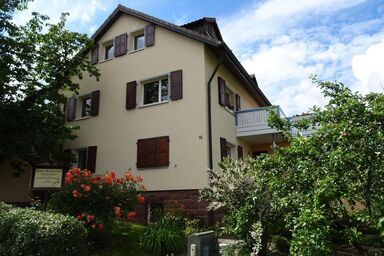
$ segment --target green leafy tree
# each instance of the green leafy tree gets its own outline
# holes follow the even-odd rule
[[[380,238],[384,213],[384,94],[372,93],[365,96],[353,92],[342,83],[336,82],[321,81],[313,78],[329,101],[324,108],[314,108],[311,117],[293,124],[278,117],[277,113],[271,112],[270,123],[285,134],[290,143],[289,147],[276,147],[271,155],[263,155],[254,160],[248,160],[255,189],[242,199],[241,205],[226,216],[234,216],[242,212],[234,221],[226,223],[239,234],[242,239],[255,233],[250,224],[240,226],[235,224],[244,222],[244,216],[254,217],[246,221],[262,227],[262,232],[267,233],[269,238],[285,230],[290,232],[283,234],[290,242],[289,254],[294,255],[331,255],[337,244],[349,245],[361,254],[368,254],[372,248],[383,248],[383,242]],[[310,136],[291,135],[292,127],[300,129],[312,128],[316,131]],[[270,210],[267,216],[272,216],[271,221],[262,221],[269,218],[254,213],[266,208]],[[210,195],[206,198],[226,204],[229,199]],[[258,239],[248,239],[248,248],[254,248]],[[212,182],[213,187],[207,188],[214,195],[219,187]],[[261,200],[263,193],[268,193],[269,200]],[[280,229],[272,228],[275,223],[280,223]],[[219,183],[221,187],[228,180],[224,178]],[[234,170],[224,168],[223,172],[230,172]],[[266,251],[258,250],[258,255],[262,255]]]
[[[79,85],[73,82],[74,77],[82,78],[83,73],[98,77],[99,73],[96,68],[88,62],[84,51],[92,45],[92,41],[86,35],[68,31],[65,27],[66,18],[67,14],[62,14],[61,19],[57,24],[48,24],[48,17],[33,12],[33,18],[23,26],[16,26],[12,20],[14,13],[25,9],[28,1],[5,1],[0,4],[0,137],[0,162],[8,161],[20,169],[23,165],[36,163],[44,161],[57,160],[62,158],[61,147],[65,140],[74,138],[72,132],[74,128],[65,124],[63,109],[66,99],[62,92],[67,91],[77,92]]]

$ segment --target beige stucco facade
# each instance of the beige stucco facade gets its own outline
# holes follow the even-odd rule
[[[100,90],[100,108],[98,116],[74,121],[69,123],[81,127],[76,133],[78,138],[65,144],[65,148],[75,149],[93,145],[97,145],[96,173],[102,173],[108,170],[113,170],[121,174],[129,169],[136,175],[143,176],[145,185],[150,190],[200,189],[207,185],[208,149],[207,81],[219,59],[203,43],[198,41],[157,26],[155,45],[106,61],[100,61],[96,66],[100,71],[101,75],[99,83],[94,79],[84,75],[84,80],[80,81],[80,96],[95,90]],[[235,118],[234,113],[218,104],[218,87],[217,77],[221,75],[227,82],[227,86],[234,92],[240,95],[243,109],[258,107],[257,103],[240,84],[223,64],[219,69],[212,83],[212,102],[213,160],[215,164],[220,161],[220,149],[219,138],[224,137],[233,147],[232,156],[237,158],[237,145],[243,146],[245,155],[251,151],[251,146],[237,139],[235,133]],[[142,106],[142,91],[140,82],[153,78],[168,75],[171,71],[182,69],[183,75],[183,99],[146,107]],[[169,153],[170,162],[169,167],[150,169],[137,169],[137,139],[165,136],[170,136]],[[148,23],[139,19],[126,14],[121,16],[98,41],[100,45],[123,33],[130,33],[143,29]],[[137,100],[138,106],[132,110],[125,110],[125,98],[126,82],[137,81]],[[99,56],[103,57],[103,48],[99,47]]]
[[[80,99],[96,90],[100,90],[99,111],[97,116],[81,118],[81,101],[77,100],[76,113],[77,118],[67,124],[80,127],[75,132],[77,139],[64,143],[64,149],[70,149],[74,151],[91,146],[97,146],[96,163],[96,173],[100,174],[112,170],[121,175],[128,170],[143,177],[145,185],[149,191],[195,190],[205,187],[208,183],[209,156],[207,83],[219,61],[218,57],[206,43],[170,30],[162,26],[155,26],[155,45],[133,51],[133,36],[143,33],[146,26],[151,23],[125,13],[120,15],[98,40],[99,48],[99,61],[96,65],[101,75],[99,81],[85,73],[83,79],[77,81],[80,86],[79,93],[76,97]],[[213,168],[217,168],[217,163],[221,161],[220,138],[225,138],[231,149],[230,155],[236,159],[238,146],[242,146],[244,157],[255,150],[255,146],[243,139],[236,138],[235,112],[219,104],[218,77],[223,78],[230,91],[241,97],[241,110],[257,108],[261,106],[236,77],[234,70],[221,63],[211,83],[212,144]],[[171,71],[182,70],[182,99],[168,101],[143,107],[143,83],[152,79],[168,77]],[[137,158],[137,140],[162,136],[169,136],[169,166],[164,167],[140,169],[136,168]],[[29,185],[32,170],[29,170],[19,178],[10,177],[11,172],[5,172],[1,166],[0,179],[8,184],[0,186],[0,201],[16,202],[23,201],[30,196]],[[104,60],[104,49],[115,37],[124,33],[128,33],[128,53],[122,56]],[[126,105],[127,82],[137,81],[136,108],[127,110]],[[66,92],[68,97],[72,96],[72,92]],[[87,56],[91,59],[90,51]]]

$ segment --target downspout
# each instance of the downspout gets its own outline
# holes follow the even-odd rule
[[[213,169],[213,161],[212,142],[212,122],[211,103],[211,83],[218,70],[224,59],[225,55],[226,54],[222,53],[219,60],[214,69],[207,83],[208,97],[208,134],[209,160],[209,169]]]

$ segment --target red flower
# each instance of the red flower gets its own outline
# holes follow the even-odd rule
[[[75,166],[72,170],[72,174],[75,176],[78,176],[80,173],[80,169],[76,167]]]
[[[131,181],[133,180],[133,176],[130,174],[132,173],[126,172],[125,175],[126,180]]]
[[[113,180],[116,176],[116,173],[113,171],[111,171],[110,175]]]
[[[136,214],[136,212],[135,211],[131,211],[127,213],[127,217],[128,219],[132,219],[135,218]]]
[[[101,223],[99,224],[98,225],[98,230],[103,230],[104,229],[104,225]]]
[[[72,181],[72,178],[67,176],[65,178],[65,182],[64,183],[65,185],[69,185]]]
[[[76,198],[80,195],[79,194],[77,190],[75,188],[72,192],[73,197]]]
[[[94,177],[91,181],[93,184],[97,184],[98,180],[95,178]]]
[[[89,185],[86,185],[82,186],[83,190],[87,192],[88,192],[92,189],[91,188]]]
[[[114,213],[116,217],[120,218],[121,216],[121,208],[119,207],[114,207]]]
[[[87,221],[90,222],[91,222],[95,220],[95,215],[88,215],[87,217]]]
[[[89,170],[84,170],[83,174],[81,174],[85,177],[90,177],[91,173]]]
[[[139,194],[138,196],[137,194],[137,201],[139,204],[143,204],[145,201],[145,199],[143,195]]]
[[[112,184],[113,179],[110,175],[106,174],[104,178],[104,183],[108,185],[111,184]]]

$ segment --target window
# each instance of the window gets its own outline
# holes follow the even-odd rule
[[[159,137],[146,139],[139,139],[137,142],[137,168],[141,168],[162,167],[169,166],[169,139],[168,135],[163,137]]]
[[[228,108],[233,111],[234,109],[235,95],[227,86],[225,89],[225,106]]]
[[[73,163],[73,166],[75,166],[81,169],[87,169],[91,171],[91,172],[95,172],[96,167],[97,147],[98,146],[91,146],[83,148],[75,149],[74,152],[76,156],[77,162]]]
[[[144,34],[141,34],[134,37],[134,50],[143,49],[145,45],[145,39]]]
[[[86,168],[87,162],[87,148],[82,148],[84,149],[80,149],[76,150],[77,160],[77,167],[83,170],[84,169]]]
[[[169,99],[169,87],[168,78],[163,78],[165,79],[161,79],[147,83],[146,82],[143,86],[143,105],[147,105],[159,103],[168,101]]]
[[[104,46],[104,60],[112,59],[113,57],[114,50],[113,41],[111,41],[107,43]]]
[[[220,138],[220,150],[221,160],[222,160],[227,157],[233,157],[234,147],[234,145],[228,142],[227,141],[225,138]]]
[[[81,105],[81,117],[86,117],[90,116],[91,112],[91,97],[92,96],[88,95],[81,98],[80,97]]]

